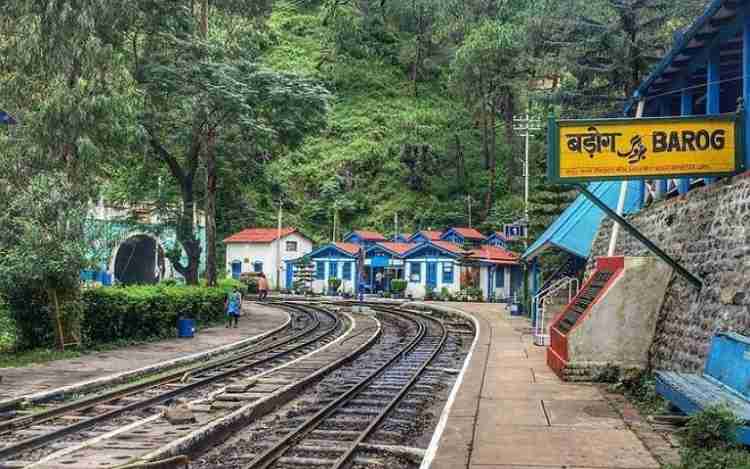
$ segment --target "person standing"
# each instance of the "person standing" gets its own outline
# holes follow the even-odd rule
[[[267,298],[268,293],[269,285],[264,273],[260,272],[258,280],[258,300],[262,301]]]
[[[237,287],[234,287],[232,291],[229,294],[225,302],[225,308],[227,316],[227,320],[226,327],[229,328],[233,322],[236,329],[238,326],[238,321],[240,314],[241,310],[242,298],[240,293]]]

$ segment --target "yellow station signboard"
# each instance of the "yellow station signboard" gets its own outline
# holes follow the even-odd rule
[[[548,140],[548,172],[551,179],[558,182],[577,182],[653,178],[719,176],[737,173],[742,163],[743,136],[740,114],[723,114],[723,115],[659,118],[580,120],[559,120],[550,119]]]

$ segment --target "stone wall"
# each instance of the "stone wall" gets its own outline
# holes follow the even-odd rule
[[[733,178],[722,180],[710,186],[694,190],[685,195],[655,204],[628,218],[638,229],[705,283],[701,293],[676,273],[671,280],[659,317],[655,338],[650,351],[652,365],[657,368],[691,371],[701,370],[705,361],[711,338],[716,331],[733,331],[750,336],[750,239],[750,172]],[[651,255],[642,244],[621,229],[616,254],[638,256]],[[607,218],[602,225],[592,248],[592,258],[606,255],[613,222]]]

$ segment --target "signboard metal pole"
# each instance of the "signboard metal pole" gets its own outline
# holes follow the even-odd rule
[[[626,231],[637,239],[646,246],[649,250],[668,264],[680,274],[684,277],[699,290],[702,290],[703,283],[701,279],[695,276],[688,271],[641,233],[637,229],[621,216],[614,211],[605,203],[598,198],[592,193],[582,184],[576,184],[577,189],[586,197],[603,211],[607,216],[611,218]]]

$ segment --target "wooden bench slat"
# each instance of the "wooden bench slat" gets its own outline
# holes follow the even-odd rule
[[[750,403],[728,389],[701,375],[685,373],[660,371],[656,373],[658,380],[689,400],[699,409],[703,409],[712,405],[725,404],[741,419],[745,421],[750,421]],[[689,410],[682,409],[690,414]]]

